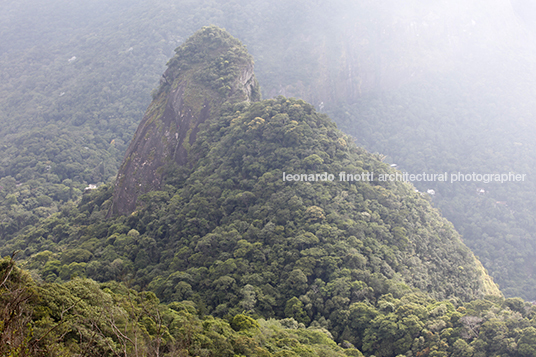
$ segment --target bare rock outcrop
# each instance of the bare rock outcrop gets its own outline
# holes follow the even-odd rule
[[[108,216],[129,214],[136,210],[139,195],[160,189],[168,165],[192,165],[196,160],[189,155],[190,147],[196,139],[200,124],[218,115],[222,104],[226,102],[255,101],[260,99],[259,87],[253,72],[253,60],[241,43],[226,32],[214,26],[202,28],[176,50],[176,54],[168,63],[168,68],[163,75],[159,87],[130,144],[123,163],[118,173],[113,199],[113,203]]]

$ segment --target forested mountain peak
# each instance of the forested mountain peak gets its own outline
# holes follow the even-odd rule
[[[534,13],[532,0],[375,1],[337,0],[333,2],[268,0],[205,1],[5,0],[0,15],[0,241],[0,309],[6,322],[0,329],[0,354],[32,355],[263,356],[354,356],[381,357],[410,356],[536,357],[536,306],[517,298],[501,298],[496,286],[450,225],[431,205],[438,206],[500,285],[506,297],[521,296],[531,301],[536,297],[535,180],[514,184],[423,182],[412,185],[378,180],[378,174],[395,172],[381,160],[409,173],[519,173],[534,178],[535,86]],[[138,195],[133,213],[109,215],[114,191],[112,184],[131,140],[152,99],[169,98],[175,80],[200,60],[194,80],[208,79],[200,63],[222,50],[235,47],[243,60],[252,62],[238,42],[214,26],[204,28],[181,49],[162,78],[175,49],[205,24],[216,24],[241,39],[255,59],[255,71],[266,97],[285,96],[303,98],[306,102],[282,97],[248,104],[244,97],[258,97],[258,90],[231,92],[215,80],[205,94],[226,90],[234,104],[215,104],[214,115],[198,126],[194,141],[186,140],[186,165],[170,160],[155,170],[161,180]],[[283,174],[335,174],[334,181],[283,181]],[[338,172],[375,173],[376,181],[339,182]],[[325,111],[365,149],[359,149],[306,101]],[[413,191],[435,190],[433,197]]]
[[[449,299],[456,304],[488,295],[501,296],[496,286],[450,224],[431,205],[427,196],[415,191],[413,186],[405,182],[380,180],[381,175],[396,173],[381,158],[355,146],[326,115],[316,112],[313,106],[301,100],[279,97],[275,99],[222,105],[217,116],[201,124],[189,154],[198,159],[190,165],[176,165],[165,174],[162,188],[139,196],[140,206],[133,214],[104,219],[111,204],[113,187],[106,185],[85,195],[78,207],[66,207],[60,214],[50,217],[2,247],[7,253],[25,245],[25,253],[40,252],[26,258],[26,268],[37,269],[44,281],[61,281],[73,276],[85,276],[99,281],[126,280],[135,289],[152,291],[165,302],[191,300],[202,306],[203,311],[220,317],[231,316],[244,311],[257,316],[295,319],[300,322],[328,328],[336,338],[358,342],[361,330],[344,331],[353,321],[349,311],[358,304],[375,306],[385,299],[398,299],[414,293],[437,299]],[[374,173],[370,180],[339,181],[341,171],[361,176]],[[316,178],[308,181],[283,180],[283,173]]]
[[[252,60],[234,38],[217,28],[205,27],[177,49],[177,55],[170,61],[160,86],[132,142],[114,189],[106,187],[85,196],[77,209],[68,209],[44,221],[37,230],[29,229],[2,250],[8,252],[27,245],[26,253],[49,251],[34,258],[51,263],[41,272],[45,280],[64,279],[75,273],[101,281],[124,279],[127,273],[136,287],[153,290],[165,301],[192,299],[205,305],[210,312],[223,316],[244,306],[262,316],[285,316],[305,320],[329,319],[333,311],[346,309],[356,301],[375,301],[387,292],[400,297],[416,288],[438,299],[452,298],[468,300],[500,292],[454,229],[431,205],[427,196],[417,192],[409,183],[379,179],[383,175],[396,173],[380,157],[357,147],[329,118],[304,101],[283,97],[257,102],[259,90],[251,70]],[[305,302],[302,312],[285,312],[287,303],[293,299]],[[283,173],[316,178],[308,181],[283,180]],[[342,172],[368,179],[346,181],[339,179]],[[104,220],[113,205],[116,213],[135,212]],[[335,309],[332,299],[339,301]],[[223,83],[216,81],[226,75]]]
[[[323,284],[341,280],[355,287],[347,302],[376,298],[388,292],[398,294],[413,287],[441,299],[454,297],[468,300],[488,294],[501,294],[472,253],[464,245],[450,223],[443,219],[422,194],[405,182],[380,180],[381,175],[395,173],[381,158],[356,147],[327,116],[317,113],[313,106],[303,101],[284,97],[253,103],[260,93],[252,71],[252,60],[238,41],[217,27],[204,27],[176,50],[177,55],[170,60],[151,104],[131,143],[114,188],[111,211],[121,214],[135,212],[126,219],[118,218],[143,237],[136,255],[128,258],[134,262],[135,279],[141,287],[148,286],[166,300],[194,298],[207,304],[213,312],[221,314],[239,306],[243,288],[271,298],[250,308],[266,316],[283,315],[283,308],[289,299],[311,295]],[[307,307],[309,318],[329,317],[322,304]],[[341,180],[341,173],[348,173],[368,179]],[[298,182],[286,179],[285,173],[309,178]],[[123,228],[109,238],[119,239]],[[175,280],[167,275],[189,278]],[[129,233],[126,240],[139,238]],[[118,255],[127,253],[119,248]],[[102,247],[110,249],[109,242]]]
[[[369,151],[383,153],[387,161],[410,173],[479,172],[517,172],[533,178],[534,96],[534,33],[525,29],[531,25],[532,4],[527,0],[425,2],[369,1],[339,0],[328,9],[323,2],[274,0],[219,2],[203,1],[178,3],[166,0],[150,2],[105,1],[7,0],[0,18],[0,78],[0,240],[3,244],[36,222],[62,210],[62,204],[80,199],[85,188],[106,183],[116,177],[129,144],[151,100],[151,90],[155,88],[176,48],[204,25],[216,24],[242,40],[255,58],[255,73],[267,98],[279,95],[302,98],[329,114],[339,127]],[[481,186],[477,183],[416,184],[420,190],[435,189],[433,204],[440,208],[499,284],[504,295],[536,300],[535,248],[534,182],[530,179],[518,184]],[[476,194],[477,190],[485,188],[485,195]]]
[[[514,339],[524,343],[534,331],[528,324],[529,308],[521,300],[505,301],[490,277],[450,224],[430,203],[430,198],[407,183],[379,178],[397,172],[382,161],[383,157],[358,148],[328,117],[303,100],[281,97],[257,102],[259,90],[249,66],[253,63],[249,56],[237,56],[236,76],[227,77],[227,86],[214,87],[214,67],[206,65],[210,58],[221,59],[226,54],[236,54],[232,46],[221,52],[211,37],[224,44],[237,43],[218,28],[206,27],[177,50],[134,139],[140,149],[130,150],[122,170],[135,176],[153,161],[161,161],[161,165],[146,172],[159,177],[157,184],[145,178],[147,192],[137,191],[139,181],[130,186],[138,202],[132,214],[105,218],[117,198],[111,185],[106,184],[85,194],[80,202],[63,206],[61,211],[28,228],[1,248],[1,255],[23,248],[22,265],[46,283],[41,294],[62,290],[64,294],[44,302],[50,304],[87,284],[102,297],[101,291],[111,296],[102,302],[106,311],[117,281],[127,282],[134,292],[148,290],[170,306],[197,306],[190,314],[210,314],[232,322],[249,317],[277,318],[300,329],[327,330],[335,340],[347,347],[355,346],[372,356],[392,357],[410,351],[430,351],[430,346],[442,345],[441,349],[468,350],[466,340],[479,342],[476,331],[485,317],[489,321],[499,314],[498,306],[506,310],[508,318],[521,320]],[[192,115],[190,124],[175,128],[172,113],[190,102],[199,115],[209,105],[205,119]],[[180,136],[186,155],[180,158],[177,147],[166,147],[167,139],[175,136],[176,146]],[[181,321],[185,335],[200,325]],[[138,170],[127,171],[128,161],[138,160]],[[168,308],[164,308],[169,327],[175,323]],[[340,180],[343,172],[363,179]],[[77,310],[81,323],[93,321]],[[91,278],[104,284],[99,285],[75,277]],[[140,298],[150,297],[157,304],[153,294],[140,293]],[[173,101],[179,87],[185,91]],[[187,339],[178,333],[178,345]],[[154,147],[170,150],[159,154]]]
[[[224,102],[240,102],[260,99],[259,87],[253,73],[253,60],[241,43],[223,30],[213,26],[207,26],[198,31],[176,50],[176,54],[168,63],[168,67],[161,79],[159,87],[127,151],[125,159],[118,173],[112,209],[110,213],[123,214],[131,213],[135,209],[138,196],[160,188],[166,166],[172,163],[180,165],[192,164],[193,159],[189,154],[191,146],[195,141],[199,125],[215,116]]]

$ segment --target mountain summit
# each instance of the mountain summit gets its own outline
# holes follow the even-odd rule
[[[168,63],[168,68],[163,75],[158,89],[128,148],[124,161],[118,173],[112,208],[109,214],[127,214],[135,211],[137,199],[140,195],[160,188],[166,167],[171,164],[184,165],[193,163],[189,151],[197,136],[199,125],[218,114],[222,104],[226,102],[256,101],[261,98],[258,84],[253,73],[253,60],[241,43],[223,30],[213,25],[201,29],[175,50],[176,54]]]
[[[130,227],[140,233],[144,248],[129,252],[129,259],[139,274],[135,280],[142,286],[147,285],[165,300],[191,299],[204,302],[214,314],[221,315],[243,305],[263,316],[298,317],[284,312],[285,304],[296,297],[306,301],[305,312],[311,320],[330,316],[324,304],[339,293],[317,290],[326,284],[344,284],[346,300],[338,309],[345,309],[353,302],[375,299],[389,292],[398,295],[416,288],[439,300],[453,297],[468,300],[490,294],[500,295],[499,290],[453,228],[412,185],[404,182],[383,180],[378,177],[397,173],[377,156],[357,147],[327,116],[318,113],[305,101],[280,97],[259,102],[259,89],[253,73],[253,61],[239,42],[219,28],[205,27],[177,49],[177,55],[170,60],[154,99],[137,131],[118,175],[111,211],[116,214],[136,213],[126,218]],[[241,300],[247,291],[257,297],[254,302]],[[343,173],[357,178],[340,180]],[[288,179],[288,174],[305,180]]]
[[[7,244],[3,250],[25,247],[28,268],[39,270],[42,278],[50,283],[81,275],[101,282],[127,280],[135,290],[149,290],[173,308],[195,304],[201,313],[231,319],[236,329],[247,316],[284,319],[281,323],[307,331],[305,327],[328,330],[336,341],[356,346],[369,356],[426,355],[431,350],[426,344],[461,350],[476,335],[475,324],[482,321],[478,314],[501,300],[501,293],[452,225],[431,205],[429,196],[416,191],[411,184],[387,177],[396,177],[397,171],[382,161],[384,157],[359,148],[327,117],[305,101],[281,96],[261,101],[252,68],[252,61],[238,41],[216,27],[203,28],[177,50],[132,143],[113,191],[109,184],[85,194],[77,207],[69,205]],[[504,302],[525,316],[530,316],[522,300]],[[534,327],[517,335],[532,336]],[[488,301],[469,302],[492,294]],[[190,320],[181,320],[179,326],[188,326]],[[281,340],[282,346],[289,346],[289,340]],[[213,332],[210,322],[203,325]]]

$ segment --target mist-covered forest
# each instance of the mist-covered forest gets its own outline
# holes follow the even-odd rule
[[[536,332],[530,301],[536,300],[535,167],[533,138],[536,133],[536,31],[536,6],[525,0],[426,2],[320,1],[121,1],[5,0],[0,11],[0,256],[16,258],[2,261],[2,302],[24,297],[20,284],[38,297],[19,306],[36,332],[22,336],[19,342],[35,354],[81,353],[89,345],[96,355],[187,351],[191,356],[208,350],[213,355],[281,355],[292,338],[295,355],[322,355],[411,356],[534,356]],[[169,168],[163,187],[140,198],[140,209],[130,216],[110,218],[115,179],[136,130],[151,102],[161,94],[163,74],[179,46],[205,25],[222,27],[245,45],[252,56],[263,99],[276,98],[250,107],[230,103],[201,130],[193,152],[204,159],[186,168]],[[514,173],[526,175],[522,182],[423,182],[356,185],[337,190],[327,185],[282,187],[274,178],[284,170],[341,170],[352,169],[380,172],[492,174]],[[90,296],[86,306],[60,312],[55,291],[69,291],[63,307]],[[90,306],[102,293],[110,304],[97,313]],[[193,330],[171,330],[188,320]],[[328,114],[342,132],[337,131],[322,113]],[[120,312],[113,312],[114,301],[120,301]],[[226,337],[226,346],[212,331]],[[144,346],[128,341],[140,337]],[[113,325],[120,314],[124,325]]]

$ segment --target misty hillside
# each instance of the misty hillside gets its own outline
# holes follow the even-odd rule
[[[6,3],[0,23],[1,98],[0,125],[1,234],[4,239],[14,236],[21,228],[59,210],[59,203],[77,199],[87,185],[106,182],[115,176],[129,142],[151,99],[150,95],[174,49],[201,26],[216,23],[241,39],[255,58],[257,75],[265,98],[281,95],[302,98],[329,114],[360,146],[387,155],[386,162],[397,164],[400,170],[411,172],[525,173],[526,182],[502,184],[416,184],[421,191],[436,190],[433,202],[453,222],[467,244],[483,262],[506,295],[534,299],[534,192],[533,174],[534,96],[534,34],[531,5],[528,1],[502,1],[409,2],[338,1],[334,3],[269,1],[199,2],[180,1],[120,2],[89,1],[85,3],[54,1],[44,4],[32,0]]]
[[[64,203],[59,211],[26,228],[2,247],[2,256],[18,250],[21,270],[12,256],[0,260],[1,353],[28,356],[86,355],[91,356],[364,356],[530,356],[536,347],[535,307],[519,298],[504,298],[477,259],[463,243],[451,224],[411,184],[380,179],[380,174],[394,175],[397,171],[381,161],[382,157],[359,148],[325,115],[303,100],[280,97],[260,101],[251,58],[241,43],[220,28],[205,26],[177,48],[129,147],[117,180],[85,193],[80,201]],[[326,174],[345,171],[360,174],[375,172],[377,176],[369,180],[338,181]],[[139,195],[122,195],[124,184],[139,189]],[[122,175],[134,176],[134,185],[122,179]],[[306,181],[296,179],[300,172],[309,177]],[[113,204],[128,211],[113,212]],[[323,171],[328,179],[316,178]],[[123,201],[136,203],[122,206]]]
[[[363,293],[369,301],[389,292],[399,296],[414,287],[438,299],[456,298],[466,301],[500,293],[478,261],[463,244],[453,227],[430,206],[426,198],[405,183],[378,180],[349,182],[325,181],[288,183],[280,179],[284,172],[315,174],[319,172],[389,173],[391,169],[376,157],[357,147],[325,116],[318,114],[307,102],[283,97],[258,102],[258,98],[244,96],[245,91],[256,92],[250,57],[240,42],[216,27],[204,27],[177,49],[165,72],[165,76],[130,147],[115,185],[98,190],[98,195],[85,194],[78,208],[68,205],[60,212],[25,230],[2,247],[2,256],[21,249],[27,261],[46,282],[62,281],[75,274],[104,282],[128,275],[137,288],[154,290],[158,297],[167,301],[192,299],[206,305],[209,312],[222,316],[239,304],[236,298],[246,285],[267,298],[256,311],[263,316],[280,316],[285,302],[295,296],[316,294],[315,286],[341,279],[357,283],[355,295],[340,307],[346,307]],[[235,83],[234,91],[223,82],[213,86],[212,73],[221,78],[221,64],[228,74],[227,83]],[[311,320],[327,314],[313,304],[307,311]],[[193,133],[180,142],[184,128]],[[223,291],[217,299],[211,286]],[[247,71],[251,80],[241,81]]]
[[[338,0],[334,2],[265,0],[243,1],[71,1],[5,0],[0,11],[0,255],[15,254],[20,270],[9,257],[0,261],[0,354],[18,351],[19,355],[222,355],[483,356],[535,356],[534,307],[515,296],[536,300],[534,145],[536,9],[529,0],[411,2]],[[332,185],[327,182],[280,182],[277,178],[290,167],[303,170],[430,173],[523,174],[526,181],[498,183],[468,182],[384,182]],[[206,68],[196,67],[185,54],[209,55],[199,46],[180,52],[194,32],[213,23],[243,42],[254,59],[255,77],[249,67],[234,66],[246,49],[216,59]],[[247,67],[245,79],[257,78],[264,101],[260,103],[256,84],[237,91],[234,69]],[[176,113],[185,114],[183,126],[173,127]]]

